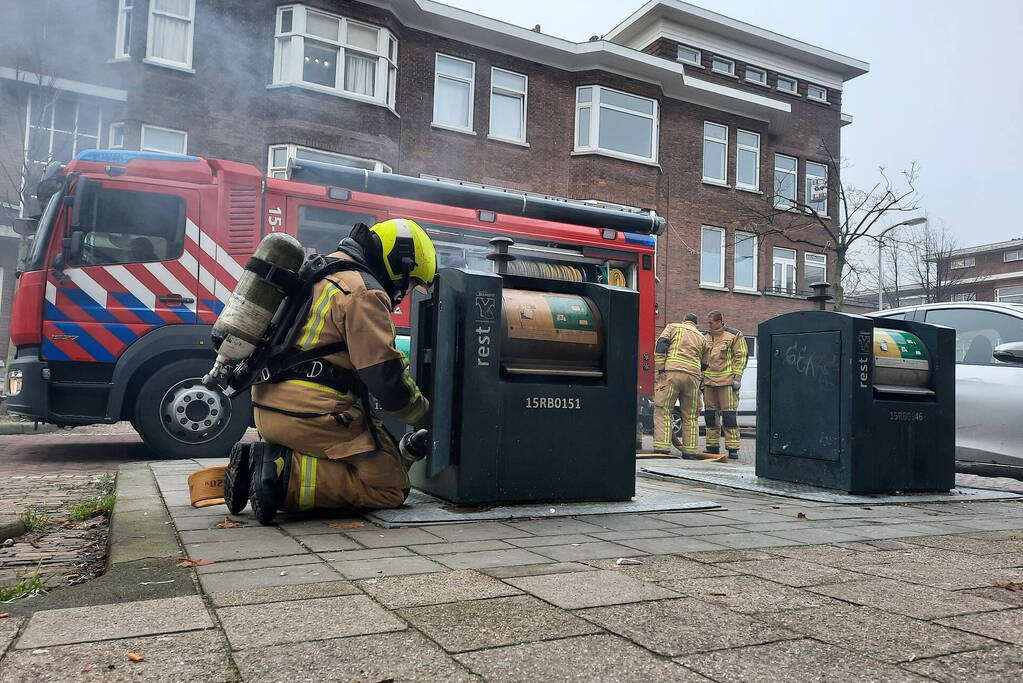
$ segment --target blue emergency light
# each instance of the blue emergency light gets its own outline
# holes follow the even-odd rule
[[[140,151],[112,150],[102,150],[94,149],[81,152],[76,156],[75,160],[105,163],[124,164],[137,160],[192,162],[199,161],[198,157],[186,155]]]

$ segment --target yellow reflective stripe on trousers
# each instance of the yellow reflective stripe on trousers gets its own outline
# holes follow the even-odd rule
[[[318,459],[314,457],[304,455],[300,455],[300,477],[299,508],[303,510],[311,509],[314,505],[315,495],[316,474]]]
[[[305,349],[311,348],[317,343],[325,321],[326,315],[331,299],[341,290],[334,285],[328,282],[311,308],[309,318],[300,335],[300,346]]]
[[[664,402],[664,413],[661,426],[661,438],[655,442],[655,446],[665,446],[670,448],[672,442],[673,430],[673,413],[678,394],[674,385],[670,382],[666,382]]]
[[[693,385],[691,397],[691,407],[690,411],[692,415],[690,422],[690,430],[689,439],[684,445],[688,447],[694,452],[698,451],[698,440],[699,390],[698,385]]]

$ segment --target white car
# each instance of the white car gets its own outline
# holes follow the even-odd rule
[[[956,330],[956,457],[960,469],[975,470],[1023,478],[1023,305],[985,302],[956,302],[931,304],[886,310],[869,314],[876,318],[891,318],[949,326]]]

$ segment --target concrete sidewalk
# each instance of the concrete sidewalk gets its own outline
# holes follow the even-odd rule
[[[1023,592],[1008,589],[1023,582],[1023,502],[1011,501],[858,507],[820,504],[661,481],[652,485],[715,500],[725,508],[714,512],[608,515],[383,529],[354,518],[289,519],[277,527],[260,527],[248,513],[234,518],[241,526],[224,526],[224,508],[189,508],[185,477],[204,462],[174,461],[122,467],[113,523],[110,572],[96,582],[8,606],[11,617],[0,620],[0,680],[394,681],[613,681],[1018,680],[1023,664]],[[179,568],[179,542],[190,559],[213,561],[194,568]]]

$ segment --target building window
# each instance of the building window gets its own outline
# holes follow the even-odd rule
[[[796,207],[797,172],[798,162],[796,158],[776,153],[774,172],[774,204],[776,208],[785,209]]]
[[[1008,262],[1020,260],[1023,260],[1023,249],[1018,250],[1008,251],[1003,253],[1003,262]]]
[[[728,130],[727,126],[705,121],[704,128],[703,157],[703,181],[721,184],[727,183],[727,162]]]
[[[111,149],[124,149],[124,140],[125,124],[122,122],[111,123],[109,130],[108,145]]]
[[[743,335],[747,345],[748,358],[752,360],[756,360],[757,356],[757,337],[749,335]]]
[[[267,176],[286,180],[289,176],[288,171],[289,161],[293,159],[300,161],[313,161],[345,167],[350,167],[382,172],[391,172],[391,168],[382,162],[376,160],[314,149],[293,144],[270,145],[268,155],[268,165]]]
[[[724,286],[724,261],[725,229],[704,226],[702,230],[701,251],[701,285]]]
[[[33,178],[51,161],[67,162],[82,151],[99,147],[101,124],[101,113],[97,104],[65,98],[33,94],[28,101],[28,136],[26,146],[26,160]]]
[[[701,66],[701,54],[699,50],[685,46],[679,45],[677,49],[677,60],[684,63],[697,66]]]
[[[757,287],[757,235],[736,231],[735,236],[734,259],[734,288],[743,290],[756,291]]]
[[[519,142],[526,142],[526,123],[528,80],[527,76],[494,67],[491,72],[490,124],[489,135],[496,138]]]
[[[195,0],[150,0],[147,48],[147,61],[159,64],[191,69],[192,61]]]
[[[997,288],[995,291],[996,296],[995,297],[996,301],[1008,303],[1023,304],[1023,286],[1010,286],[1012,287]]]
[[[777,89],[780,91],[792,94],[797,94],[797,80],[787,77],[779,76],[777,80]]]
[[[577,89],[575,152],[598,152],[633,160],[653,162],[657,160],[658,112],[656,100],[641,97],[599,86],[585,86]]]
[[[772,289],[773,293],[796,295],[796,251],[793,249],[773,247],[773,266]]]
[[[474,62],[436,53],[434,104],[434,112],[433,123],[471,132],[473,128],[473,105],[475,70]]]
[[[821,216],[826,216],[828,212],[827,166],[819,163],[806,161],[805,166],[806,183],[805,188],[806,195],[805,200],[807,206]]]
[[[119,0],[115,45],[115,59],[122,59],[130,57],[131,36],[132,28],[132,17],[134,0]]]
[[[144,151],[174,154],[185,154],[187,149],[187,132],[150,125],[143,125],[141,129],[141,144],[140,149]]]
[[[950,300],[953,302],[965,302],[976,301],[977,297],[976,292],[964,292],[960,293],[953,294]]]
[[[808,99],[827,103],[827,92],[825,88],[811,84],[807,86],[807,95]]]
[[[754,83],[761,85],[767,85],[767,72],[763,69],[747,66],[745,70],[745,80]]]
[[[736,155],[736,187],[759,191],[759,168],[760,134],[739,130],[737,134]]]
[[[735,74],[735,65],[733,61],[714,56],[711,61],[711,68],[714,72],[731,76]]]
[[[297,84],[328,93],[395,108],[397,40],[390,32],[382,28],[350,20],[340,16],[312,10],[300,5],[278,7],[276,32],[273,82],[277,85]]]
[[[810,285],[821,282],[827,282],[827,254],[804,253],[804,284],[805,288],[809,289]]]
[[[976,261],[974,257],[964,257],[950,260],[950,269],[962,269],[975,266]]]

